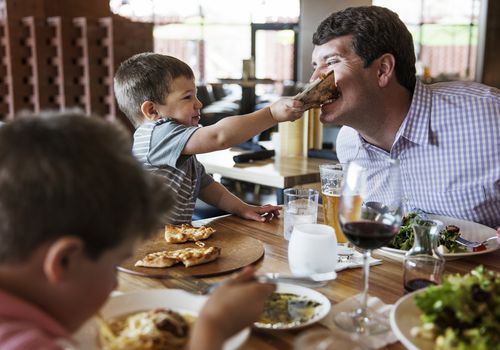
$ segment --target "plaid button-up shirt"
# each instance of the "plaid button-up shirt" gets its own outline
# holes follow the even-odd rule
[[[336,142],[337,152],[340,162],[346,163],[354,159],[365,159],[369,163],[386,158],[400,159],[405,210],[419,209],[429,213],[448,216],[481,223],[495,228],[500,226],[500,90],[480,84],[467,82],[452,82],[427,85],[417,82],[410,109],[397,134],[390,153],[366,142],[353,128],[342,127]],[[369,174],[372,200],[380,199],[387,195],[383,182],[388,176],[374,171]]]

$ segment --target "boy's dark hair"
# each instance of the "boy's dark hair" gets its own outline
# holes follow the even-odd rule
[[[413,93],[416,82],[415,56],[412,36],[405,25],[400,19],[397,14],[386,8],[375,6],[368,6],[364,7],[352,7],[332,14],[321,22],[313,36],[313,45],[322,45],[335,38],[351,34],[353,38],[353,48],[356,54],[362,58],[367,68],[375,59],[386,53],[393,54],[396,62],[395,67],[396,77],[399,83]]]
[[[189,79],[194,79],[194,74],[191,68],[184,62],[174,57],[155,53],[148,52],[134,55],[121,63],[114,77],[114,91],[119,107],[124,113],[136,128],[143,122],[144,118],[141,111],[141,106],[143,102],[150,101],[163,104],[170,90],[173,80],[179,77],[185,77]]]
[[[117,126],[96,117],[89,117],[76,113],[48,113],[37,116],[24,116],[0,127],[0,263],[20,262],[30,256],[35,249],[43,243],[52,241],[62,236],[76,236],[82,239],[89,257],[96,260],[103,252],[118,245],[128,237],[145,237],[158,226],[160,215],[167,211],[171,198],[164,188],[156,185],[156,179],[144,170],[131,154],[128,133]]]

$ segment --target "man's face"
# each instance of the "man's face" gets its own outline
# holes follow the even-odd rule
[[[368,67],[364,68],[363,60],[354,51],[352,44],[352,36],[343,36],[331,40],[323,45],[315,46],[312,55],[312,63],[314,71],[311,77],[311,81],[317,79],[322,74],[334,69],[336,84],[341,95],[334,101],[330,103],[322,105],[321,110],[321,121],[324,123],[334,123],[338,125],[346,125],[355,127],[358,123],[359,119],[364,117],[370,109],[370,104],[373,103],[373,94],[375,90],[371,90],[377,87],[376,77],[376,73],[373,68]]]
[[[157,106],[157,109],[161,117],[169,117],[186,126],[197,126],[199,122],[201,109],[203,106],[196,96],[196,87],[193,80],[182,76],[173,80],[170,91],[166,99],[165,104]]]

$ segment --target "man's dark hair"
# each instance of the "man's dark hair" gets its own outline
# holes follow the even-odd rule
[[[412,36],[405,25],[400,19],[397,14],[386,8],[375,6],[368,6],[364,7],[352,7],[332,14],[321,22],[313,36],[313,45],[322,45],[335,38],[351,34],[353,38],[353,48],[356,54],[362,58],[366,67],[383,54],[390,53],[395,57],[395,67],[396,77],[399,83],[413,93],[416,81],[415,56]]]
[[[23,261],[41,244],[55,240],[63,236],[77,236],[83,240],[88,257],[96,260],[103,252],[117,246],[129,237],[146,237],[157,227],[161,215],[167,211],[171,197],[155,178],[144,170],[131,154],[129,136],[124,129],[96,117],[89,117],[76,113],[48,113],[36,116],[22,116],[0,127],[0,263]]]
[[[184,62],[174,57],[155,53],[148,52],[134,55],[121,63],[114,77],[114,91],[119,107],[124,113],[136,128],[143,122],[144,118],[141,111],[141,106],[143,102],[150,101],[163,104],[170,90],[173,80],[179,77],[185,77],[189,79],[194,79],[194,74],[191,68]]]

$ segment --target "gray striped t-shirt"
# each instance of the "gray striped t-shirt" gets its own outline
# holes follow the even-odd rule
[[[195,155],[182,155],[181,153],[189,139],[199,127],[188,127],[170,119],[161,119],[155,122],[147,122],[140,126],[134,134],[133,153],[146,169],[164,177],[165,183],[172,191],[176,195],[175,202],[169,214],[165,215],[164,222],[173,224],[190,223],[196,200],[200,190],[214,181],[212,177],[206,173],[202,164],[197,160]]]

